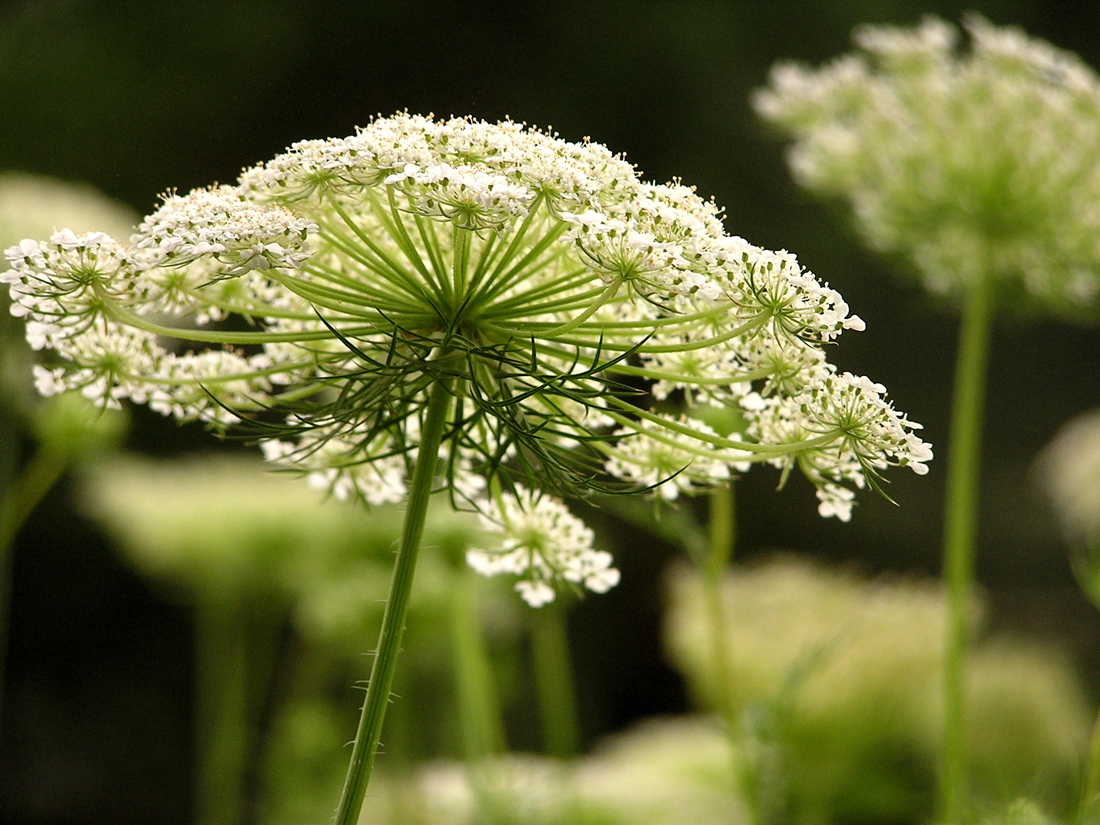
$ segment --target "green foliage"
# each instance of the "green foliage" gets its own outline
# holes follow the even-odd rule
[[[941,714],[939,702],[946,609],[941,591],[932,584],[900,580],[870,581],[794,559],[783,559],[730,575],[725,584],[731,684],[717,684],[697,577],[682,571],[671,580],[668,645],[702,707],[718,707],[718,691],[729,691],[744,721],[745,757],[759,807],[770,822],[872,822],[913,820],[930,816]],[[975,646],[969,683],[968,754],[975,799],[990,804],[1034,791],[1060,810],[1069,809],[1079,759],[1087,738],[1090,717],[1079,685],[1066,659],[1057,651],[1016,640],[990,638]]]

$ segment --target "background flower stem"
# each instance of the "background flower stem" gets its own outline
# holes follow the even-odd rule
[[[948,598],[948,615],[944,670],[944,710],[940,784],[940,821],[954,825],[962,820],[967,782],[964,699],[969,607],[973,589],[982,426],[990,337],[992,286],[988,275],[973,280],[963,304],[953,395],[945,506],[943,568]]]
[[[194,607],[195,665],[196,824],[203,825],[228,825],[253,821],[256,798],[251,786],[263,751],[262,728],[264,711],[270,701],[283,614],[262,595],[232,587],[201,594]]]
[[[249,741],[248,708],[248,627],[239,601],[214,596],[200,599],[195,614],[196,674],[195,718],[197,755],[196,800],[196,822],[200,825],[234,825],[244,820],[243,786]]]
[[[381,735],[382,724],[388,704],[406,619],[417,557],[435,477],[435,470],[451,404],[451,378],[436,378],[431,388],[415,467],[412,475],[402,533],[381,628],[379,640],[356,735],[348,771],[335,818],[335,825],[355,825],[358,821]]]
[[[714,695],[729,745],[729,754],[736,794],[748,791],[747,797],[751,802],[753,782],[746,774],[748,768],[741,760],[739,739],[740,729],[736,703],[734,679],[730,663],[730,626],[723,594],[723,585],[733,556],[736,539],[736,516],[734,484],[732,480],[727,487],[714,489],[709,495],[708,528],[708,551],[701,563],[711,655],[714,665],[716,688]],[[745,812],[751,823],[759,820],[758,812],[748,805]]]
[[[727,488],[718,488],[709,494],[709,551],[703,562],[703,568],[711,650],[714,662],[717,685],[716,695],[722,720],[730,737],[735,735],[737,722],[733,696],[732,676],[729,665],[728,623],[722,593],[723,580],[733,553],[735,534],[733,489],[732,484]]]
[[[47,444],[42,444],[21,472],[5,490],[0,506],[0,710],[3,706],[11,591],[12,561],[12,545],[17,534],[27,519],[44,497],[61,477],[69,463],[69,456]]]
[[[579,727],[577,714],[574,677],[569,650],[566,606],[558,599],[530,613],[532,653],[543,736],[544,747],[549,755],[564,759],[575,757],[579,749]]]
[[[1100,715],[1098,715],[1093,728],[1090,741],[1086,775],[1080,803],[1082,813],[1087,812],[1100,792]]]
[[[464,755],[469,763],[477,763],[488,757],[500,755],[506,750],[506,738],[500,712],[497,691],[489,658],[483,639],[478,608],[478,593],[482,580],[467,568],[456,575],[451,588],[450,598],[451,640],[458,711],[461,723]]]

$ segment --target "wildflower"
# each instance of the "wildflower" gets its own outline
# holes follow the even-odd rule
[[[79,234],[94,229],[121,234],[131,232],[139,217],[90,187],[45,177],[15,172],[1,172],[0,177],[0,250],[15,244],[29,254],[39,247],[37,241],[20,239],[49,235],[59,227],[69,227],[71,231],[63,237],[70,242]],[[5,405],[13,405],[31,416],[40,407],[35,403],[36,394],[30,380],[33,357],[24,339],[28,337],[33,348],[41,349],[46,343],[38,332],[42,327],[33,321],[27,326],[20,319],[27,314],[21,307],[10,305],[6,293],[0,299],[4,316],[10,310],[16,319],[0,318],[0,338],[3,342],[4,358],[0,370],[0,395]]]
[[[37,371],[43,393],[77,390],[110,408],[128,399],[183,420],[201,420],[218,430],[246,425],[270,461],[299,470],[336,495],[382,504],[412,496],[417,461],[439,459],[443,486],[458,503],[477,508],[500,541],[469,556],[477,569],[521,576],[520,591],[531,604],[548,602],[560,580],[603,592],[618,575],[557,497],[590,488],[657,489],[665,496],[724,482],[756,462],[800,467],[831,502],[850,501],[850,491],[887,466],[922,468],[930,453],[875,383],[859,383],[859,401],[873,412],[857,422],[836,413],[852,403],[852,381],[828,364],[822,348],[843,330],[863,327],[839,295],[786,253],[762,249],[725,233],[718,208],[681,184],[645,184],[626,161],[591,141],[573,143],[522,125],[400,115],[377,119],[347,139],[305,141],[242,174],[238,183],[167,196],[126,245],[100,233],[58,232],[47,241],[25,241],[9,250],[5,283],[35,345],[58,356]],[[749,429],[729,438],[649,404],[672,396],[697,404],[741,408]],[[835,503],[821,512],[846,517],[845,507]]]
[[[593,532],[571,513],[560,501],[535,494],[517,486],[516,495],[496,502],[482,518],[484,529],[501,537],[500,546],[492,550],[472,549],[465,554],[470,567],[486,576],[507,573],[523,577],[515,587],[527,603],[534,607],[542,606],[556,598],[551,582],[558,580],[580,584],[595,592],[605,592],[619,582],[619,572],[610,566],[612,560],[609,552],[593,550]]]
[[[531,754],[509,754],[481,764],[482,774],[475,778],[464,764],[436,759],[410,777],[420,819],[445,825],[477,821],[487,803],[515,822],[573,822],[587,818],[603,822],[639,825],[706,825],[746,821],[750,815],[747,801],[740,787],[728,781],[727,775],[714,768],[728,762],[728,742],[710,720],[700,715],[651,719],[597,742],[590,754],[563,765],[560,760]],[[382,794],[410,791],[380,786]]]
[[[957,29],[933,17],[912,30],[874,25],[856,31],[859,50],[816,70],[792,64],[775,66],[769,87],[755,95],[757,112],[794,139],[789,161],[798,182],[821,195],[842,197],[850,204],[855,225],[870,247],[907,258],[931,292],[958,297],[976,278],[993,277],[1006,306],[1020,296],[1056,312],[1073,314],[1100,301],[1100,165],[1100,78],[1078,58],[1012,28],[998,28],[977,15],[966,19],[970,50],[956,50]]]
[[[667,501],[675,500],[681,492],[716,486],[730,479],[732,475],[731,467],[743,471],[748,469],[751,457],[747,453],[743,461],[731,461],[732,457],[712,457],[712,451],[700,451],[697,435],[716,436],[715,431],[702,421],[693,421],[690,435],[683,433],[662,433],[658,425],[645,423],[638,429],[628,431],[610,452],[608,467],[616,476],[653,488]]]
[[[856,32],[860,52],[842,57],[817,71],[789,64],[774,68],[770,86],[754,98],[758,112],[795,140],[788,159],[797,179],[811,191],[845,200],[867,245],[906,262],[931,292],[953,299],[961,307],[944,530],[944,567],[950,600],[945,680],[939,817],[945,821],[961,820],[966,796],[964,657],[967,641],[965,611],[974,576],[982,415],[992,320],[997,309],[1035,306],[1058,315],[1084,315],[1100,308],[1100,78],[1075,57],[1013,29],[997,28],[976,15],[965,20],[971,48],[956,51],[957,29],[931,17],[915,28],[867,27]],[[822,512],[846,518],[848,493],[828,486],[817,484]],[[909,437],[884,422],[867,431],[857,424],[863,442]],[[846,401],[823,415],[810,412],[818,427],[863,417],[844,412]],[[803,425],[804,410],[791,422],[784,413],[775,419],[787,431]],[[816,472],[813,458],[802,458],[805,472]],[[873,484],[874,476],[861,467],[859,476]],[[787,413],[781,399],[775,411]]]

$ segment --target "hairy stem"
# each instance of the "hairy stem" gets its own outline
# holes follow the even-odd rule
[[[433,486],[437,461],[451,403],[450,379],[438,378],[431,388],[427,411],[422,429],[418,455],[412,477],[401,539],[398,550],[375,657],[345,782],[335,819],[335,825],[355,825],[359,817],[380,740],[382,725],[388,704],[406,619],[417,557]]]
[[[944,721],[940,774],[940,821],[948,825],[957,825],[963,818],[966,792],[965,691],[965,663],[967,652],[968,611],[972,593],[974,576],[981,438],[991,322],[991,280],[987,277],[975,281],[966,298],[962,315],[954,385],[945,511],[943,565],[948,597],[948,616],[944,671]]]

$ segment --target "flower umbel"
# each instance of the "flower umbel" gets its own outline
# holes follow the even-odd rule
[[[754,98],[758,112],[795,140],[788,159],[796,178],[810,190],[849,201],[857,228],[872,248],[906,257],[932,292],[958,296],[977,278],[996,277],[1002,304],[1022,297],[1058,312],[1075,315],[1100,303],[1100,164],[1100,77],[1078,58],[1013,28],[999,28],[975,14],[965,22],[970,48],[957,50],[958,29],[933,17],[912,29],[870,25],[856,32],[857,51],[816,70],[789,63],[774,67],[770,85]]]
[[[478,570],[516,573],[529,603],[544,603],[562,579],[602,592],[618,579],[607,557],[592,550],[588,532],[552,495],[578,494],[586,487],[658,490],[664,496],[721,483],[756,462],[801,467],[830,504],[822,513],[847,518],[852,490],[888,466],[922,467],[932,454],[885,400],[882,386],[836,373],[822,351],[842,330],[863,328],[839,295],[784,252],[767,251],[725,233],[718,209],[686,186],[645,184],[626,161],[593,142],[572,143],[522,125],[400,115],[377,119],[349,138],[301,142],[271,161],[245,171],[237,183],[168,196],[127,245],[103,235],[63,233],[8,249],[7,282],[34,346],[56,352],[57,364],[39,368],[38,385],[45,394],[76,389],[110,407],[127,398],[183,420],[199,419],[218,429],[248,423],[270,461],[300,469],[338,496],[386,503],[406,496],[434,386],[445,385],[448,405],[440,450],[443,483],[454,498],[481,511],[503,543],[470,556]],[[694,420],[665,412],[670,394],[691,403],[738,408],[749,424],[743,435],[720,436]]]
[[[516,588],[531,606],[538,607],[554,599],[555,594],[550,582],[561,580],[581,584],[595,592],[605,592],[619,582],[619,572],[610,566],[612,560],[609,553],[592,549],[593,533],[558,500],[538,495],[518,486],[514,496],[497,501],[482,518],[484,528],[502,538],[499,548],[492,550],[473,549],[467,552],[467,562],[473,569],[486,576],[507,573],[523,577]]]

